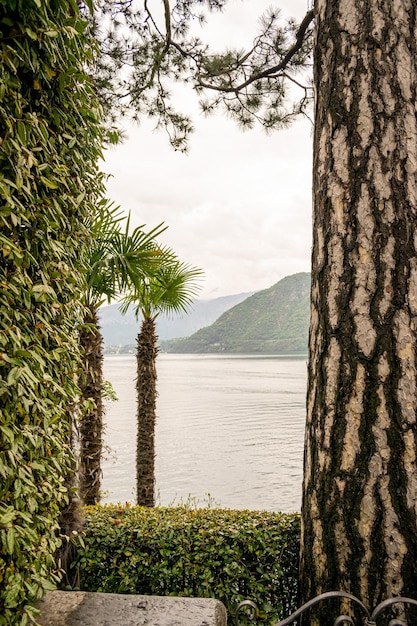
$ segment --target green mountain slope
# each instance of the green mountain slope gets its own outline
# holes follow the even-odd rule
[[[251,296],[254,292],[249,292],[216,298],[211,300],[201,300],[194,302],[189,312],[177,315],[159,315],[156,320],[157,334],[161,341],[181,337],[189,336],[201,328],[213,323],[222,313]],[[133,307],[129,308],[125,315],[121,314],[118,304],[101,307],[99,312],[101,329],[105,347],[130,345],[134,348],[137,335],[140,329],[141,321],[136,320]]]
[[[210,326],[201,329],[187,338],[161,342],[161,350],[174,353],[239,353],[284,354],[307,353],[308,344],[310,273],[299,273],[283,279],[268,289],[258,292],[222,314],[217,321]]]

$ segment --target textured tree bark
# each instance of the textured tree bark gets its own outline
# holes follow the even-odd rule
[[[76,587],[79,586],[79,580],[74,580],[69,576],[70,566],[74,560],[78,547],[74,539],[82,530],[85,522],[81,506],[81,502],[78,496],[78,481],[76,457],[75,451],[76,445],[76,440],[74,424],[78,406],[71,404],[68,408],[68,422],[70,425],[68,436],[68,445],[74,452],[72,466],[72,471],[64,476],[64,484],[68,494],[68,503],[60,512],[60,516],[58,521],[59,527],[59,532],[62,542],[55,554],[55,560],[58,566],[63,572],[63,576],[60,582],[60,588]]]
[[[417,21],[415,0],[316,0],[314,176],[314,225],[306,439],[302,516],[301,590],[303,602],[324,591],[342,590],[356,595],[371,608],[387,597],[404,594],[417,599],[417,386],[416,363],[417,289]],[[319,625],[334,623],[323,614]]]
[[[157,378],[156,367],[156,358],[158,353],[156,329],[153,318],[143,320],[141,331],[138,335],[137,342],[137,453],[136,463],[137,483],[137,505],[152,507],[155,505],[154,493],[155,477],[155,432],[156,410],[156,382]]]
[[[94,505],[100,501],[102,445],[103,427],[103,414],[104,410],[102,396],[103,389],[102,370],[103,359],[102,342],[97,313],[94,307],[90,307],[88,316],[85,320],[85,326],[80,333],[80,342],[82,349],[84,361],[84,369],[81,384],[81,396],[80,443],[79,463],[80,479],[79,487],[81,500],[87,505]]]

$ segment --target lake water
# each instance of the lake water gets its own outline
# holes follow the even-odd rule
[[[205,502],[228,508],[291,512],[300,510],[305,416],[306,357],[249,356],[233,355],[182,355],[160,354],[157,359],[158,385],[156,440],[156,480],[157,504],[169,505],[186,501],[190,498],[204,506]],[[106,492],[103,502],[135,501],[136,400],[135,395],[136,360],[134,356],[112,356],[105,356],[104,373],[120,399],[107,406],[105,442],[108,448],[103,466],[102,490]]]

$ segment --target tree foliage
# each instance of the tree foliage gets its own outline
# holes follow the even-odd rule
[[[0,221],[0,391],[1,397],[0,442],[0,624],[26,624],[33,612],[32,604],[60,575],[52,557],[59,543],[57,533],[60,510],[68,500],[63,477],[71,470],[70,423],[67,410],[76,393],[76,374],[79,362],[79,350],[75,329],[80,316],[80,299],[85,285],[80,266],[80,252],[89,240],[84,224],[85,216],[94,213],[95,202],[104,189],[96,164],[103,138],[99,108],[86,69],[93,61],[93,47],[75,1],[9,0],[0,2],[0,19],[2,63],[0,67]]]
[[[96,212],[88,221],[86,225],[92,237],[92,243],[85,252],[85,260],[87,287],[84,300],[87,305],[98,309],[106,300],[108,304],[113,300],[127,296],[130,292],[157,271],[164,259],[163,249],[156,243],[156,238],[165,231],[167,227],[161,224],[147,232],[143,231],[144,225],[140,225],[132,230],[130,226],[130,214],[126,215],[120,208],[103,198],[98,204]]]
[[[131,113],[134,120],[145,114],[155,118],[158,126],[166,128],[175,149],[186,150],[188,137],[193,128],[191,119],[174,107],[171,98],[173,85],[178,82],[188,83],[198,94],[202,111],[208,114],[219,107],[245,128],[252,127],[256,120],[267,129],[280,128],[289,124],[297,115],[306,113],[309,109],[312,95],[309,74],[311,62],[313,10],[309,11],[299,25],[294,19],[283,21],[279,10],[269,10],[261,19],[259,33],[248,50],[227,49],[221,54],[212,51],[197,34],[197,26],[205,21],[207,11],[220,10],[226,5],[226,0],[179,0],[171,3],[165,0],[160,11],[148,1],[133,3],[129,0],[114,1],[104,0],[96,14],[93,28],[101,49],[101,55],[96,67],[95,80],[99,92],[113,121],[119,113]]]
[[[157,269],[147,277],[137,281],[136,290],[131,292],[124,300],[122,311],[130,304],[135,305],[135,313],[137,317],[143,316],[143,318],[155,320],[160,313],[177,314],[186,312],[200,290],[200,281],[203,271],[179,260],[171,249],[165,248],[163,252],[163,261]]]

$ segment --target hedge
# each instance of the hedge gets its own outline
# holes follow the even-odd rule
[[[76,583],[77,588],[87,591],[216,598],[223,601],[231,617],[240,601],[250,599],[256,602],[260,610],[259,623],[269,623],[289,614],[297,605],[297,582],[300,524],[299,515],[264,512],[211,509],[192,509],[182,506],[170,508],[151,508],[108,505],[87,508],[83,544],[68,574]]]

